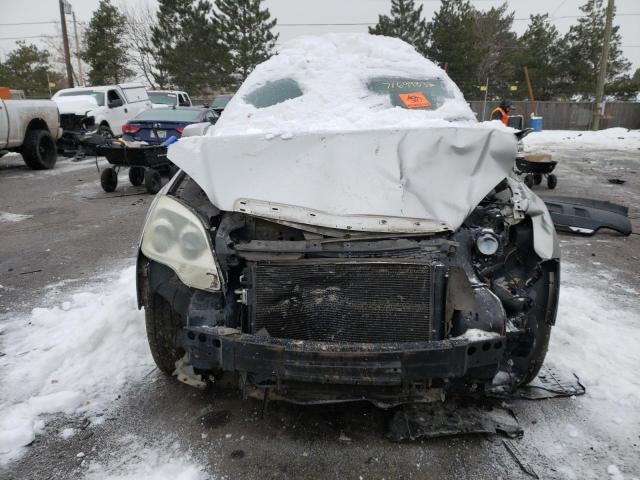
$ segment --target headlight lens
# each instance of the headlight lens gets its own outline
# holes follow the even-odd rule
[[[144,229],[141,248],[145,256],[169,267],[175,272],[183,283],[191,287],[211,291],[221,290],[221,280],[207,232],[200,219],[188,208],[177,200],[165,195],[161,196],[150,213]]]
[[[500,245],[499,241],[496,235],[490,230],[483,230],[476,239],[476,247],[479,253],[486,256],[491,256],[497,253]]]

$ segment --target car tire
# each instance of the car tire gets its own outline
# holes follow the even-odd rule
[[[555,189],[557,185],[557,176],[554,174],[549,174],[547,178],[547,185],[549,189]]]
[[[116,171],[112,168],[108,167],[103,170],[101,174],[100,181],[102,189],[106,192],[109,193],[113,192],[117,188],[118,178]]]
[[[148,168],[145,172],[144,177],[144,181],[147,192],[152,194],[156,194],[161,189],[162,185],[162,181],[160,173],[154,169]]]
[[[175,369],[175,363],[184,356],[184,350],[178,346],[178,340],[183,325],[180,318],[169,303],[164,298],[157,294],[153,294],[149,299],[145,309],[145,319],[147,336],[149,345],[153,359],[159,369],[166,374],[171,375]]]
[[[47,130],[31,130],[27,131],[21,152],[26,165],[30,168],[35,170],[52,169],[55,165],[57,158],[57,148],[52,136]]]
[[[145,180],[145,168],[137,166],[129,167],[129,173],[128,171],[130,183],[134,186],[139,186],[143,184]]]

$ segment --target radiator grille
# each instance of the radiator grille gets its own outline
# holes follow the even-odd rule
[[[432,335],[433,301],[433,269],[431,265],[422,263],[357,262],[297,262],[293,263],[256,262],[254,270],[254,332],[260,332],[263,328],[273,337],[292,339],[340,342],[385,342],[430,340]]]

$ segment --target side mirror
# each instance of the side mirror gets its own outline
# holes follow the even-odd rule
[[[115,108],[123,106],[123,102],[122,100],[118,98],[119,99],[110,100],[108,104],[109,108]]]

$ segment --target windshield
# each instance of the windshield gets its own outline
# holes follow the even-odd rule
[[[177,105],[177,95],[173,93],[165,92],[148,92],[148,96],[151,102],[155,104],[173,105]]]
[[[81,96],[92,96],[96,101],[99,106],[104,106],[104,92],[99,92],[91,90],[71,90],[73,91],[62,92],[57,95],[58,97]]]
[[[147,110],[138,115],[135,120],[163,121],[180,122],[197,122],[201,117],[202,111],[198,109],[170,109],[161,108],[157,109],[153,109]]]
[[[386,95],[389,97],[393,106],[407,109],[436,110],[443,104],[446,99],[453,98],[453,94],[447,90],[445,83],[442,79],[437,78],[422,80],[393,77],[378,77],[370,80],[367,86],[369,90],[375,93]]]

